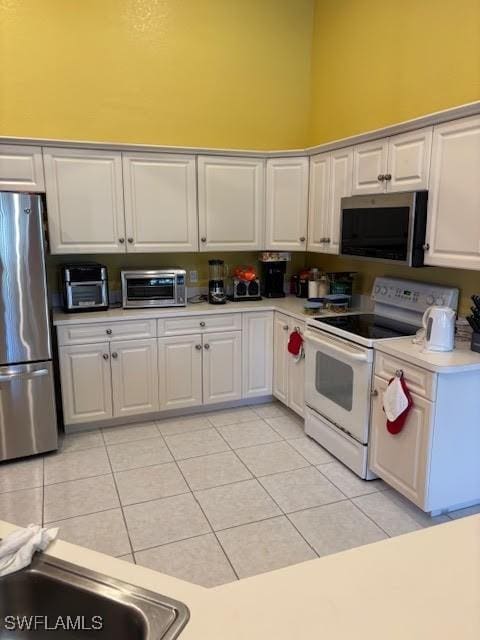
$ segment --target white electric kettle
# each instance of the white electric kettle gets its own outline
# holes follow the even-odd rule
[[[453,350],[454,346],[455,323],[456,315],[455,311],[446,306],[431,306],[425,312],[423,316],[422,322],[425,332],[425,349],[428,351],[444,352]]]

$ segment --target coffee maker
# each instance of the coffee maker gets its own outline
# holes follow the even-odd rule
[[[262,288],[262,295],[267,298],[280,298],[285,297],[284,284],[287,263],[286,260],[268,260],[266,261],[261,261],[262,269],[262,276],[261,280]]]
[[[209,273],[208,296],[208,300],[210,304],[226,304],[226,293],[224,281],[224,261],[219,259],[211,259],[209,262]]]

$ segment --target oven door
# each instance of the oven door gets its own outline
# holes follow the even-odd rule
[[[309,326],[305,334],[306,344],[306,404],[364,445],[368,442],[368,434],[373,354],[373,350],[362,347]]]
[[[122,274],[122,294],[124,307],[161,307],[175,305],[177,296],[177,282],[175,273],[157,273],[153,272],[149,274]]]

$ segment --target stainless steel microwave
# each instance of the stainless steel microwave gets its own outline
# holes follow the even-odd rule
[[[146,308],[159,307],[186,306],[186,271],[178,269],[162,269],[160,270],[145,270],[121,271],[122,293],[123,308]]]
[[[342,198],[341,209],[340,254],[345,256],[392,262],[413,267],[420,267],[424,265],[425,242],[428,192],[423,191],[374,195],[365,195]]]

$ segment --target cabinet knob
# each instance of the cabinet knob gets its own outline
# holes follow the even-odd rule
[[[205,327],[206,325],[205,321],[200,321],[199,324],[200,327]]]
[[[377,389],[373,389],[371,392],[371,396],[374,397],[378,396],[378,391]]]
[[[422,247],[424,251],[428,251],[430,249],[430,245],[427,243],[422,246]]]
[[[207,239],[206,237],[201,237],[201,241],[202,243],[206,243]]]
[[[106,329],[106,334],[108,335],[112,335],[112,329]]]
[[[102,357],[103,357],[104,360],[108,360],[109,359],[109,355],[106,353],[104,353]]]
[[[208,343],[204,345],[204,349],[208,350],[210,349],[210,345]]]
[[[325,241],[326,243],[330,243],[331,241],[331,239],[330,238],[326,238]]]
[[[133,244],[134,240],[132,237],[129,237],[128,239],[128,243]]]
[[[300,242],[305,242],[306,238],[303,236],[302,235],[299,239]]]
[[[196,344],[198,345],[195,345],[196,350],[200,350],[202,349],[202,345],[200,344]]]
[[[379,174],[377,177],[378,181],[383,182],[385,179],[385,175],[383,174]]]
[[[119,237],[119,242],[120,244],[124,244],[125,240],[122,236],[120,239]]]
[[[389,173],[385,174],[384,177],[385,181],[391,181],[392,177],[393,176]]]
[[[111,355],[111,356],[113,359],[117,359],[118,358],[118,354],[117,352],[113,352]]]
[[[287,325],[283,325],[283,329],[284,331],[288,331],[289,330],[289,326]]]

